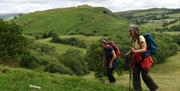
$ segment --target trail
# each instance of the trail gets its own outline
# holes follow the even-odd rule
[[[180,91],[180,52],[177,53],[177,54],[166,59],[165,63],[161,64],[159,64],[155,65],[149,73],[151,76],[159,86],[160,88],[159,87],[158,91]],[[117,76],[119,86],[120,85],[128,86],[129,78],[129,74],[130,73],[126,72],[122,75],[124,76]],[[141,80],[142,86],[145,91],[148,91],[148,88],[147,88],[142,80],[141,78]]]
[[[156,65],[152,67],[151,71],[149,72],[150,76],[154,79],[157,84],[158,84],[159,88],[157,91],[180,91],[180,52],[177,53],[177,54],[166,59],[165,63],[157,64]],[[128,71],[124,71],[120,76],[116,74],[115,75],[115,76],[117,80],[116,86],[123,86],[128,88],[129,84],[129,73]],[[86,79],[97,80],[94,78],[94,74],[92,71],[91,74],[84,76],[82,77]],[[149,90],[146,86],[141,77],[141,82],[143,90],[144,91],[149,91]],[[133,87],[131,83],[131,88]]]

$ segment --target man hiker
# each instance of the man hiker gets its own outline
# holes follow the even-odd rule
[[[143,81],[144,81],[147,86],[150,90],[151,91],[156,91],[159,87],[157,85],[149,75],[148,73],[153,63],[152,57],[150,56],[148,56],[144,58],[142,55],[146,52],[147,52],[147,44],[145,39],[144,36],[140,35],[140,31],[138,26],[136,25],[131,25],[129,28],[129,34],[132,40],[131,45],[130,51],[126,53],[126,57],[127,56],[131,54],[132,54],[131,56],[131,60],[132,62],[131,66],[133,77],[133,83],[134,91],[142,91],[141,83],[140,78],[140,73],[141,73]]]
[[[104,65],[104,69],[108,78],[110,83],[115,83],[116,81],[115,76],[114,78],[113,74],[114,68],[115,70],[118,66],[118,64],[117,59],[115,51],[111,45],[110,47],[110,44],[107,43],[109,42],[103,39],[100,41],[100,43],[101,45],[104,50],[104,60],[103,58]]]

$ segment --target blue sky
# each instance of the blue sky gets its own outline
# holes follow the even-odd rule
[[[26,13],[30,12],[39,11],[56,8],[74,7],[78,6],[79,5],[87,4],[93,6],[98,6],[105,7],[113,11],[114,12],[130,10],[140,9],[157,8],[180,8],[180,0],[0,0],[0,13]]]

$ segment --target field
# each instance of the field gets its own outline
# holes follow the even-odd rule
[[[121,75],[115,74],[118,83],[112,84],[109,83],[106,77],[100,80],[94,77],[96,72],[98,76],[103,70],[101,67],[101,61],[103,54],[99,43],[96,43],[102,38],[106,38],[111,41],[113,41],[119,46],[122,53],[124,53],[130,49],[131,39],[128,32],[129,28],[128,26],[135,23],[139,25],[142,32],[151,32],[158,47],[158,51],[155,57],[157,64],[155,64],[150,72],[150,74],[160,87],[157,91],[180,91],[180,60],[179,41],[179,26],[175,26],[180,23],[178,9],[152,8],[154,9],[127,11],[118,13],[112,12],[109,9],[101,7],[93,7],[86,5],[82,6],[47,10],[43,11],[38,11],[30,13],[17,17],[11,21],[0,21],[2,23],[1,30],[8,30],[0,32],[0,42],[2,46],[0,46],[0,64],[0,79],[0,91],[128,91],[129,81],[129,71],[123,71]],[[142,86],[144,91],[149,91],[148,89],[142,81]],[[12,22],[12,25],[7,25]],[[16,23],[21,26],[16,26]]]
[[[117,82],[115,85],[109,84],[107,83],[105,84],[98,80],[94,78],[93,73],[85,76],[80,77],[64,75],[47,73],[43,72],[38,72],[30,70],[19,68],[12,68],[1,66],[0,67],[0,82],[1,86],[0,86],[2,91],[25,91],[23,90],[30,91],[50,91],[48,90],[55,91],[59,91],[57,90],[66,91],[85,91],[83,90],[90,91],[128,91],[128,88],[129,76],[128,72],[123,72],[123,74],[119,76],[117,75],[116,74]],[[180,52],[177,53],[177,54],[171,57],[167,58],[165,63],[155,65],[151,71],[150,74],[160,87],[158,91],[179,91],[180,89],[179,84],[180,86],[180,78],[179,80],[180,72],[180,59]],[[41,86],[41,89],[31,88],[30,89],[29,85]],[[144,83],[143,84],[143,88],[147,91],[149,91],[148,90]]]

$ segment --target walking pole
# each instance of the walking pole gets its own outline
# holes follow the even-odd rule
[[[129,68],[129,73],[130,71],[129,78],[129,91],[131,91],[131,81],[132,77],[131,72],[131,68]]]
[[[132,77],[132,67],[131,69],[132,62],[131,57],[132,59],[132,51],[131,53],[128,60],[129,60],[129,91],[131,91],[131,87]]]

